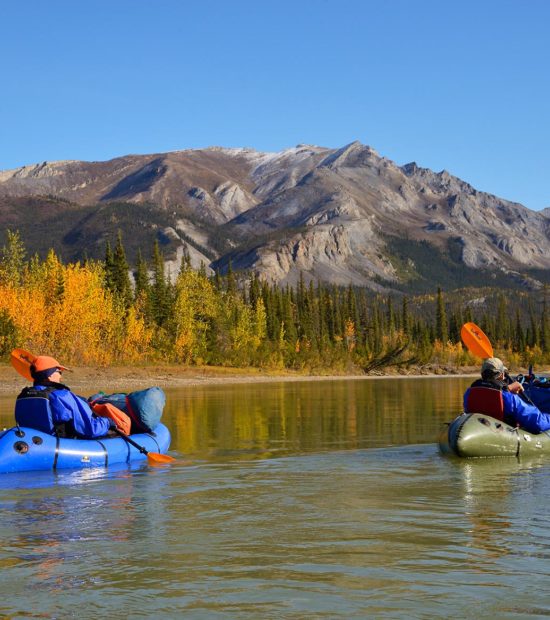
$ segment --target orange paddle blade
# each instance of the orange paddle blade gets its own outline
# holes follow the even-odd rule
[[[157,464],[170,463],[176,460],[176,459],[168,455],[157,453],[152,452],[148,452],[147,457],[148,461],[152,464]]]
[[[468,322],[463,325],[461,329],[461,339],[470,352],[481,359],[493,357],[493,348],[486,334],[476,325],[474,323]]]
[[[30,381],[33,381],[30,371],[30,366],[34,363],[36,356],[29,352],[23,349],[14,349],[11,353],[10,361],[15,370],[22,376]]]

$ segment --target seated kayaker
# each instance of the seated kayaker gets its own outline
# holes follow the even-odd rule
[[[58,436],[87,439],[102,437],[108,434],[109,430],[114,424],[109,418],[96,416],[85,399],[71,392],[70,388],[61,383],[62,373],[69,368],[58,363],[54,358],[47,356],[37,356],[30,368],[30,373],[34,381],[33,386],[24,388],[17,398],[15,409],[15,417],[18,425],[25,426]]]
[[[503,421],[513,426],[518,426],[532,433],[539,433],[550,429],[550,415],[540,411],[537,407],[524,401],[519,395],[523,390],[522,385],[518,382],[507,383],[507,370],[500,358],[489,358],[483,361],[481,369],[481,379],[476,380],[466,391],[464,395],[464,412],[469,413],[482,413]]]

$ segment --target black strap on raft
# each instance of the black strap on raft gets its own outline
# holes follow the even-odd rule
[[[58,456],[59,458],[60,441],[59,437],[56,437],[56,443],[54,456],[53,467],[54,472],[57,468]]]
[[[519,458],[520,454],[521,443],[520,430],[519,425],[518,424],[515,428],[515,430],[517,437],[517,441],[518,439],[517,445],[516,458]]]
[[[105,445],[102,441],[98,440],[96,440],[97,442],[101,447],[103,451],[104,455],[104,460],[105,458],[104,465],[106,467],[108,467],[108,451]]]
[[[155,433],[152,431],[146,434],[151,437],[155,443],[157,447],[158,452],[161,452],[161,449],[159,444],[156,439],[156,433]]]

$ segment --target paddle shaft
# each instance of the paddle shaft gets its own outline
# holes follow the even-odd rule
[[[140,445],[128,436],[123,433],[117,428],[115,426],[114,431],[131,445],[137,449],[138,449],[140,453],[147,455],[149,454],[149,451],[145,449],[146,448]]]
[[[169,463],[175,461],[175,459],[165,454],[158,453],[149,451],[129,437],[123,433],[117,428],[115,426],[114,431],[129,444],[136,448],[141,453],[147,456],[149,462],[157,464],[158,463]]]
[[[535,404],[525,392],[525,390],[522,385],[522,387],[521,391],[516,394],[525,402],[538,408]]]

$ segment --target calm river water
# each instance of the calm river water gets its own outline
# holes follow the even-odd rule
[[[519,462],[513,459],[466,461],[446,459],[437,452],[436,438],[444,423],[459,412],[462,393],[470,378],[354,380],[218,386],[169,390],[164,420],[173,432],[172,451],[178,462],[166,468],[135,467],[101,471],[4,475],[0,479],[0,617],[53,618],[204,618],[289,619],[336,618],[530,618],[550,616],[550,595],[546,592],[550,576],[550,460]],[[13,398],[0,398],[0,425],[10,424]]]

